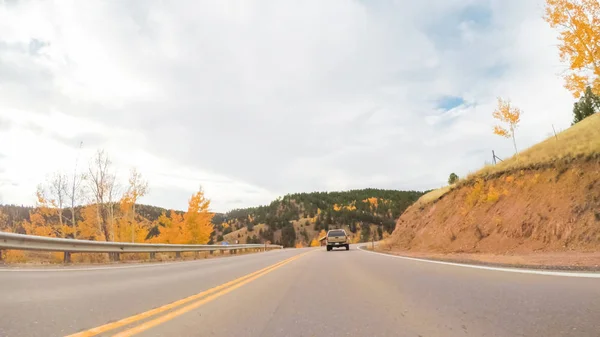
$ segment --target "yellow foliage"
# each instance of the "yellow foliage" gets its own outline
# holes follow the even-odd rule
[[[378,205],[378,198],[374,197],[373,197],[362,200],[364,203],[368,203],[372,205],[371,206],[377,207]]]
[[[182,216],[171,210],[168,217],[164,212],[159,218],[158,222],[160,234],[156,237],[151,242],[177,244],[206,244],[210,239],[210,235],[213,230],[213,226],[212,222],[213,214],[209,212],[210,200],[205,198],[203,191],[199,191],[193,194],[189,201],[187,212]]]
[[[22,225],[28,235],[32,235],[52,237],[56,236],[54,231],[52,227],[46,224],[45,218],[42,215],[42,214],[36,211],[32,211],[34,212],[30,212],[30,221],[24,220]]]
[[[483,179],[478,178],[475,183],[471,188],[468,194],[465,199],[465,203],[467,208],[469,209],[476,205],[481,199],[484,194],[484,183]]]
[[[104,236],[100,228],[100,225],[98,213],[99,210],[96,204],[84,206],[81,210],[81,215],[83,220],[77,222],[77,238],[87,240],[104,240]]]
[[[12,250],[7,250],[6,252],[5,250],[4,258],[7,263],[23,263],[27,261],[27,258],[24,251]]]
[[[46,199],[43,193],[43,189],[39,187],[36,193],[37,200],[35,209],[29,212],[29,221],[25,220],[21,223],[27,234],[32,235],[54,237],[59,237],[63,235],[61,226],[57,223],[47,222],[47,219],[51,219],[58,214],[57,208],[53,207],[51,202]]]
[[[296,248],[304,248],[303,244],[300,242],[296,244],[295,247]]]
[[[319,243],[318,239],[313,239],[310,244],[310,247],[316,247],[320,246],[320,241]]]
[[[189,239],[187,243],[194,244],[205,244],[210,240],[210,236],[213,230],[213,225],[211,221],[214,215],[209,212],[210,200],[205,197],[203,191],[200,190],[192,196],[189,202],[188,210],[184,215],[185,226],[188,233]]]
[[[506,124],[508,129],[498,125],[494,126],[493,132],[497,135],[507,138],[512,138],[515,148],[515,152],[517,152],[516,144],[515,139],[515,131],[518,126],[522,112],[518,107],[512,106],[510,100],[505,100],[499,97],[497,99],[497,107],[492,116],[496,119],[502,123]]]
[[[356,207],[354,202],[350,203],[352,204],[345,206],[343,206],[336,204],[335,203],[333,207],[334,211],[339,211],[343,209],[346,209],[351,211],[356,210]]]
[[[560,34],[558,39],[562,42],[558,46],[561,60],[569,64],[569,70],[564,76],[566,88],[571,91],[575,98],[579,98],[589,84],[594,94],[600,94],[600,47],[600,4],[599,0],[546,0],[546,12],[544,18],[552,28],[558,28]]]
[[[327,235],[326,231],[322,229],[319,233],[318,237],[319,241],[320,239],[325,237]]]
[[[123,217],[124,218],[117,219],[115,224],[114,231],[114,241],[119,242],[132,242],[139,243],[144,242],[148,233],[148,228],[144,224],[131,219]]]
[[[157,221],[158,222],[160,234],[156,237],[152,239],[152,242],[159,243],[167,243],[172,244],[181,243],[185,243],[186,237],[184,233],[185,229],[183,220],[183,216],[176,213],[175,211],[171,210],[168,217],[164,211],[159,217]]]
[[[514,177],[512,176],[508,176],[505,178],[505,182],[508,183],[512,183],[514,181]]]
[[[486,201],[490,203],[493,203],[499,200],[500,194],[494,187],[495,186],[490,186],[487,193]]]

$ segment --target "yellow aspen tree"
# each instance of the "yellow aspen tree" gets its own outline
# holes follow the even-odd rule
[[[552,28],[558,29],[560,43],[558,47],[561,60],[569,63],[569,69],[564,76],[566,88],[573,93],[574,98],[579,98],[588,85],[595,94],[600,94],[600,1],[596,0],[546,0],[546,10],[544,18]]]
[[[520,117],[522,112],[518,107],[512,106],[510,100],[505,100],[499,97],[497,99],[497,107],[492,116],[500,122],[506,124],[507,128],[503,127],[504,126],[495,125],[493,129],[494,134],[507,138],[512,138],[515,151],[516,155],[518,153],[515,136],[515,132],[520,122]]]
[[[113,206],[112,197],[115,190],[115,185],[116,181],[114,173],[112,173],[111,168],[112,163],[108,157],[104,150],[98,150],[89,165],[86,180],[88,184],[88,188],[92,195],[96,204],[97,218],[97,225],[99,230],[102,231],[104,239],[108,241],[112,240],[111,233],[112,229],[111,226],[112,216],[111,207]]]
[[[67,199],[68,188],[67,175],[61,172],[55,172],[49,179],[47,186],[48,186],[47,191],[45,188],[43,194],[49,193],[49,202],[56,211],[59,221],[59,228],[60,236],[64,237],[71,232],[71,229],[67,227],[63,220],[63,210],[65,203]]]
[[[139,227],[139,223],[136,220],[136,212],[135,207],[138,199],[146,195],[148,191],[148,183],[137,170],[136,168],[133,168],[130,173],[129,180],[129,186],[124,198],[127,198],[127,203],[130,207],[127,211],[131,228],[131,242],[135,242],[136,234],[136,228]]]
[[[25,220],[23,222],[23,227],[27,234],[34,235],[54,237],[60,236],[60,227],[47,221],[57,214],[56,209],[47,199],[44,193],[44,190],[40,184],[36,192],[36,206],[34,210],[29,212],[29,221]]]
[[[91,240],[104,240],[103,232],[98,226],[98,216],[99,208],[98,204],[90,204],[82,207],[80,211],[81,217],[83,219],[77,222],[77,227],[78,239]]]
[[[116,241],[123,242],[132,241],[133,233],[134,229],[132,212],[133,205],[133,201],[128,191],[124,193],[124,194],[119,201],[119,212],[122,216],[116,220],[115,232],[114,230],[115,235],[114,240]]]
[[[159,217],[157,221],[159,228],[160,234],[152,240],[152,242],[159,243],[164,243],[175,244],[186,243],[185,241],[187,237],[186,229],[184,225],[183,216],[179,214],[173,210],[170,210],[168,216],[163,212]]]
[[[201,190],[193,194],[189,201],[188,210],[184,215],[184,220],[187,231],[188,239],[189,239],[187,243],[196,244],[205,244],[210,240],[210,236],[213,231],[213,225],[211,221],[214,215],[213,213],[209,212],[210,200],[205,197],[203,191]]]

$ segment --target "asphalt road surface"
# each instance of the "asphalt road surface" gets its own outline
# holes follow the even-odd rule
[[[437,336],[600,336],[600,279],[526,274],[468,268],[401,259],[361,251],[354,247],[349,251],[343,250],[328,252],[323,249],[294,249],[215,259],[156,265],[106,267],[68,270],[16,271],[0,270],[0,336],[134,336]]]

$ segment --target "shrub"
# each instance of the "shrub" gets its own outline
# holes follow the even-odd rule
[[[448,184],[451,185],[457,182],[459,179],[458,175],[454,173],[452,173],[449,175]]]

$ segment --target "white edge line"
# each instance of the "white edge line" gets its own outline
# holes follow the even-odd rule
[[[160,267],[173,265],[197,263],[202,262],[215,262],[224,257],[217,257],[219,258],[204,259],[200,259],[188,261],[155,262],[148,263],[140,262],[140,264],[107,266],[100,267],[79,267],[51,268],[42,267],[34,268],[28,268],[10,267],[0,268],[0,273],[3,272],[69,272],[86,271],[109,270],[128,269],[141,268]],[[230,259],[240,258],[252,255],[267,253],[275,250],[270,250],[270,251],[251,254],[247,254],[225,257],[223,258]],[[280,251],[284,250],[276,250]]]
[[[423,262],[446,265],[494,271],[498,271],[516,273],[555,276],[589,278],[600,278],[600,273],[586,272],[567,272],[551,271],[527,269],[513,268],[496,267],[449,262],[440,261],[409,257],[375,252],[363,249],[363,246],[359,246],[358,249],[364,252],[374,254],[395,258]]]

